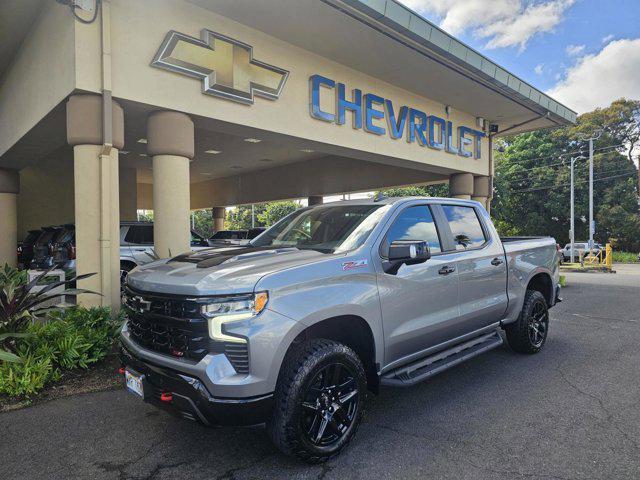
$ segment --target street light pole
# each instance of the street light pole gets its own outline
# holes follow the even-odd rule
[[[602,134],[602,130],[595,130],[590,137],[586,137],[586,135],[581,135],[581,140],[589,140],[589,226],[588,224],[589,232],[589,241],[588,246],[590,251],[593,249],[594,243],[595,226],[593,216],[593,141],[599,138]]]
[[[575,231],[575,227],[574,196],[574,165],[576,158],[572,157],[571,159],[570,172],[570,189],[571,187],[570,196],[570,255],[571,263],[574,263],[574,253]]]

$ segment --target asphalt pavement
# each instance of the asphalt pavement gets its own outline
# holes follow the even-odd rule
[[[232,479],[268,478],[325,479],[339,478],[384,479],[411,478],[432,479],[640,479],[640,266],[617,266],[618,274],[568,274],[568,287],[563,291],[564,302],[551,310],[550,336],[542,353],[532,356],[519,355],[504,347],[484,354],[410,389],[387,389],[369,402],[369,412],[352,445],[338,457],[321,466],[306,466],[277,452],[261,429],[210,429],[164,414],[121,390],[71,397],[0,415],[0,477],[4,479]]]

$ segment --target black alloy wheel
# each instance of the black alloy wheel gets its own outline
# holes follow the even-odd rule
[[[306,440],[314,445],[322,447],[330,447],[340,441],[347,433],[352,425],[356,415],[360,398],[356,373],[347,365],[340,363],[334,363],[325,366],[315,375],[303,392],[300,403],[303,412],[300,416],[301,427],[306,433]]]
[[[283,363],[274,395],[274,413],[267,423],[267,430],[273,442],[284,453],[294,455],[308,463],[320,463],[338,454],[353,439],[362,420],[366,406],[367,392],[367,380],[362,360],[349,346],[328,339],[314,338],[295,344],[287,354]]]
[[[533,290],[527,290],[521,312],[518,318],[515,322],[507,324],[503,327],[506,333],[507,340],[512,349],[520,353],[533,354],[539,352],[543,347],[548,337],[549,325],[549,320],[548,305],[544,296],[541,292]]]
[[[529,335],[532,346],[537,349],[541,347],[545,340],[547,335],[549,320],[548,310],[544,304],[538,301],[534,306],[530,316],[529,326]]]

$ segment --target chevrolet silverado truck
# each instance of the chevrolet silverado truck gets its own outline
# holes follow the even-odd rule
[[[549,331],[549,310],[559,299],[558,268],[555,239],[548,237],[500,239],[485,209],[475,201],[429,198],[385,198],[331,203],[296,210],[246,245],[192,252],[139,267],[128,275],[124,306],[128,318],[122,328],[121,337],[124,384],[147,402],[206,425],[264,425],[277,447],[308,462],[320,462],[338,453],[354,436],[362,419],[368,394],[384,386],[410,386],[502,344],[504,335],[514,351],[531,355],[543,349]]]

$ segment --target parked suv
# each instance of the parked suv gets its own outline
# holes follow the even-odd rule
[[[46,269],[51,267],[54,265],[53,258],[53,245],[59,235],[63,230],[63,228],[59,226],[50,226],[46,227],[43,227],[42,232],[34,244],[33,251],[33,258],[30,265],[30,268],[39,269]]]
[[[500,239],[485,209],[477,202],[433,197],[351,201],[312,206],[295,211],[247,245],[189,253],[142,266],[126,278],[125,311],[128,319],[121,332],[123,372],[126,386],[142,399],[178,415],[208,425],[249,425],[266,423],[269,436],[280,449],[310,462],[320,462],[336,454],[354,437],[364,411],[368,391],[377,392],[381,386],[410,386],[504,343],[499,330],[505,330],[508,343],[517,352],[532,354],[543,349],[549,330],[549,310],[559,299],[557,244],[552,237]]]
[[[120,233],[120,254],[121,276],[123,280],[131,270],[137,266],[146,264],[158,258],[154,250],[154,232],[153,223],[149,222],[121,222]],[[205,238],[191,230],[191,249],[198,250],[205,248],[209,248],[209,244]],[[171,252],[174,253],[182,253],[180,252]]]
[[[75,269],[76,250],[75,243],[75,227],[72,223],[61,226],[61,230],[54,241],[51,246],[52,258],[53,264],[59,265],[63,270],[71,270]]]
[[[34,245],[35,243],[42,233],[41,229],[36,230],[30,230],[24,240],[18,244],[17,251],[17,262],[18,268],[26,268],[30,265],[34,255]]]
[[[588,242],[574,242],[574,260],[578,261],[581,253],[585,254],[589,252]],[[571,259],[571,243],[567,243],[561,251],[562,256],[564,262],[569,262]],[[595,254],[599,253],[602,249],[602,246],[595,242],[592,251]]]

